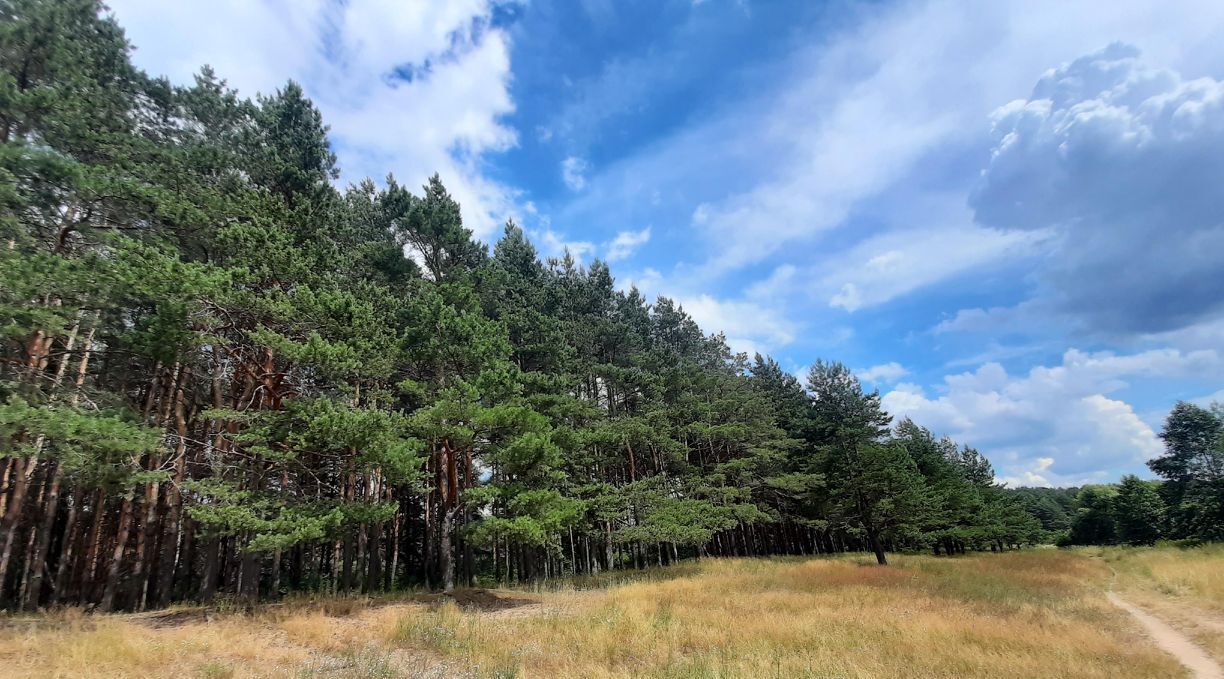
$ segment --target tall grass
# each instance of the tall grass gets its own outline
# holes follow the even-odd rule
[[[898,557],[895,566],[879,568],[857,558],[704,560],[678,569],[661,569],[634,581],[610,584],[586,581],[530,595],[535,604],[502,610],[480,611],[416,602],[385,602],[332,616],[318,605],[192,622],[170,629],[147,629],[119,615],[67,623],[54,629],[0,630],[0,664],[6,676],[233,676],[712,677],[1088,677],[1148,678],[1181,676],[1179,665],[1142,641],[1132,624],[1101,597],[1110,573],[1100,559],[1052,550],[954,558]]]
[[[1167,620],[1188,634],[1219,662],[1224,663],[1224,544],[1209,544],[1192,547],[1162,545],[1154,548],[1114,547],[1084,549],[1084,553],[1101,557],[1116,573],[1115,588],[1130,600]]]
[[[1115,547],[1101,550],[1101,554],[1115,569],[1128,586],[1152,589],[1167,596],[1189,600],[1198,605],[1224,615],[1224,544],[1209,544],[1195,547],[1162,546],[1155,548],[1137,548]]]
[[[535,616],[474,622],[454,611],[438,610],[423,627],[414,620],[391,643],[460,656],[480,667],[517,668],[524,676],[791,677],[1177,677],[1179,666],[1136,640],[1133,631],[1099,595],[1107,570],[1073,553],[1037,552],[945,560],[928,557],[898,558],[896,567],[879,568],[858,560],[812,560],[804,561],[722,560],[704,562],[693,576],[631,584],[596,593],[560,593],[550,598],[551,610]]]

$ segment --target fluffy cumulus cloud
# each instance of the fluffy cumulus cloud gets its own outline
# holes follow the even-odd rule
[[[203,64],[210,64],[245,96],[271,92],[291,78],[299,81],[322,110],[331,130],[346,182],[369,176],[380,179],[390,170],[404,183],[419,184],[436,171],[462,205],[465,222],[481,236],[487,236],[514,210],[517,191],[485,177],[481,171],[482,156],[514,146],[518,137],[501,119],[515,109],[508,90],[511,72],[509,36],[492,24],[494,5],[490,0],[458,0],[454,2],[355,0],[346,3],[227,0],[209,3],[114,0],[108,2],[137,48],[134,60],[148,71],[185,83]]]
[[[1026,100],[1013,101],[994,114],[994,147],[980,187],[971,198],[979,222],[990,227],[1015,230],[1054,230],[1059,239],[1041,274],[1041,304],[1083,320],[1090,329],[1122,334],[1167,331],[1189,325],[1224,310],[1224,277],[1224,192],[1219,189],[1224,170],[1224,82],[1208,78],[1186,80],[1174,71],[1147,67],[1136,47],[1115,44],[1046,73]],[[958,319],[965,324],[991,320],[982,312]]]
[[[929,169],[931,160],[946,158],[948,149],[976,135],[992,109],[1030,87],[1035,73],[1118,39],[1141,41],[1166,60],[1211,35],[1223,15],[1220,3],[1198,0],[1181,5],[1177,11],[1146,0],[1121,0],[1112,12],[1104,13],[1091,3],[1068,3],[1055,0],[1013,0],[969,4],[947,0],[891,3],[833,42],[819,42],[795,55],[778,91],[770,94],[767,107],[749,99],[728,113],[753,129],[752,145],[728,144],[691,135],[678,138],[676,143],[718,145],[737,166],[762,167],[751,186],[706,200],[692,214],[694,227],[710,236],[716,251],[711,265],[718,269],[734,268],[772,256],[792,241],[817,237],[841,226],[866,199],[878,199],[895,185]],[[726,133],[721,120],[708,125],[711,135]],[[925,217],[911,212],[909,222]]]
[[[1171,348],[1129,354],[1087,353],[1072,349],[1065,353],[1059,366],[1036,366],[1023,375],[1010,375],[999,363],[988,363],[971,372],[947,376],[934,395],[916,384],[901,383],[882,397],[885,408],[896,417],[909,416],[936,431],[980,447],[993,460],[1000,478],[1013,483],[1047,485],[1113,480],[1121,470],[1140,470],[1144,461],[1159,453],[1162,448],[1153,428],[1115,393],[1127,388],[1134,379],[1224,375],[1224,359],[1214,350],[1183,352]]]
[[[838,29],[793,47],[785,58],[752,71],[755,86],[716,102],[672,132],[621,157],[604,159],[599,174],[587,174],[585,191],[565,208],[565,223],[652,223],[690,228],[693,247],[669,277],[689,276],[692,288],[714,289],[732,279],[743,290],[742,276],[782,268],[792,272],[791,291],[813,295],[820,304],[840,310],[866,310],[990,265],[1012,265],[1018,254],[1039,255],[1061,245],[1049,223],[1032,224],[1024,229],[976,222],[966,196],[990,150],[991,111],[1030,90],[1043,71],[1120,39],[1142,45],[1154,64],[1200,73],[1220,61],[1219,27],[1224,19],[1224,4],[1211,0],[1188,0],[1175,11],[1151,0],[1121,0],[1106,14],[1092,3],[1069,3],[1058,0],[1010,0],[968,4],[951,0],[915,0],[860,7],[840,15]],[[659,78],[657,63],[619,64],[599,89],[627,96],[640,90],[619,86]],[[651,215],[643,206],[643,186],[662,196],[667,216]],[[649,103],[654,90],[650,88],[611,110],[624,112]],[[932,193],[945,193],[948,200],[930,200]]]

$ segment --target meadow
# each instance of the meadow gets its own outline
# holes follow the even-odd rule
[[[1144,548],[1119,547],[1083,548],[1083,553],[1102,558],[1116,573],[1115,589],[1129,600],[1155,614],[1184,633],[1205,650],[1219,663],[1224,664],[1224,545],[1216,544],[1184,549],[1174,547]]]
[[[1224,551],[1038,550],[956,557],[900,556],[892,566],[878,568],[862,557],[823,559],[709,559],[617,578],[570,581],[534,590],[465,590],[452,597],[421,593],[392,598],[295,599],[247,613],[183,608],[142,615],[85,615],[71,608],[35,619],[9,618],[0,629],[0,661],[8,677],[628,677],[1045,677],[1158,678],[1186,676],[1177,662],[1148,643],[1134,623],[1103,597],[1116,569],[1118,589],[1170,605],[1170,597],[1193,600],[1204,609],[1218,610],[1222,602],[1217,573]]]

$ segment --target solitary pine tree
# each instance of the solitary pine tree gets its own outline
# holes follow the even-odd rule
[[[923,478],[913,460],[901,446],[884,440],[890,419],[881,407],[878,392],[865,393],[858,379],[843,364],[818,361],[810,368],[807,387],[811,394],[816,442],[824,452],[825,475],[830,484],[830,512],[832,516],[863,532],[880,565],[887,565],[884,540],[918,533],[930,501]]]

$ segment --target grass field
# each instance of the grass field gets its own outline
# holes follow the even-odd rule
[[[1130,600],[1156,614],[1185,633],[1206,650],[1220,663],[1224,665],[1224,543],[1193,548],[1162,547],[1154,548],[1133,548],[1117,547],[1083,550],[1088,554],[1100,557],[1117,572],[1115,589]]]
[[[1103,598],[1112,574],[1100,554],[1045,550],[954,557],[898,556],[893,567],[875,567],[863,559],[712,560],[648,572],[637,581],[583,582],[553,591],[461,592],[455,602],[432,594],[391,600],[295,601],[247,614],[215,614],[208,620],[189,610],[146,616],[85,617],[67,611],[29,626],[12,619],[0,631],[0,664],[6,676],[123,677],[537,677],[1039,677],[1162,678],[1185,676],[1176,662],[1147,643],[1131,620]],[[1124,574],[1139,558],[1106,556]],[[1218,587],[1210,573],[1188,587]]]

